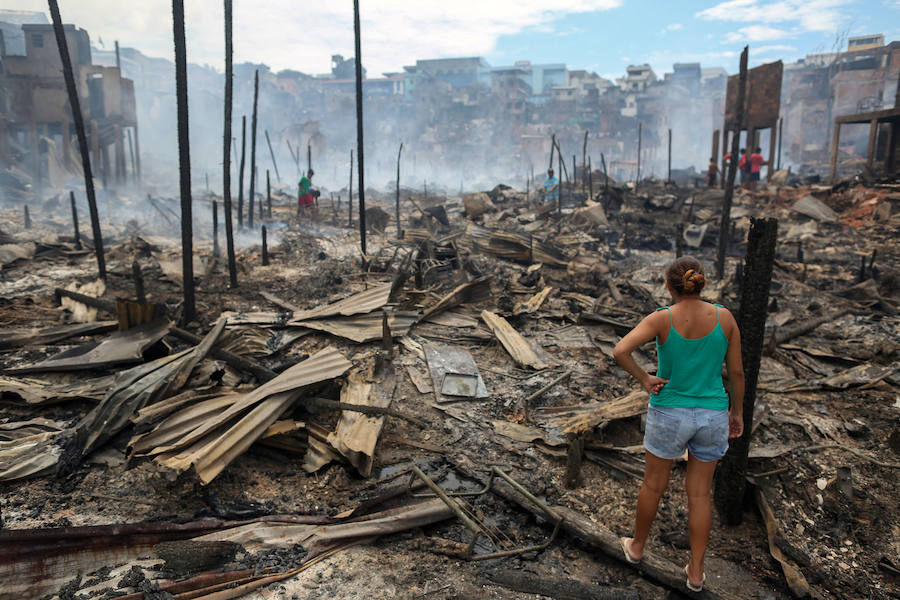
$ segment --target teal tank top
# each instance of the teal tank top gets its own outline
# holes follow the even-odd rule
[[[679,334],[672,324],[671,310],[668,306],[656,310],[669,310],[670,328],[665,344],[661,344],[656,340],[658,363],[657,376],[669,380],[659,393],[650,396],[650,405],[660,407],[700,408],[716,410],[728,410],[729,400],[722,381],[721,370],[728,346],[728,340],[720,324],[718,312],[720,305],[716,305],[717,322],[714,329],[702,338],[692,339],[685,338]]]

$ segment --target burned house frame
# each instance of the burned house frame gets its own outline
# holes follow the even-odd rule
[[[80,173],[73,120],[64,82],[56,39],[51,24],[25,24],[20,27],[24,35],[24,55],[16,54],[0,36],[0,161],[17,167],[30,177],[34,187],[62,185],[68,177]],[[105,186],[126,182],[130,173],[136,181],[140,172],[140,151],[133,80],[123,78],[119,67],[107,67],[92,64],[89,34],[73,25],[65,25],[65,34],[73,64],[77,89],[82,101],[92,159]],[[126,145],[130,150],[130,161],[126,151]]]

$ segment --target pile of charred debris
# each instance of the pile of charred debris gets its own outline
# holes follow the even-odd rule
[[[393,194],[368,193],[368,256],[361,256],[352,211],[323,196],[317,209],[297,217],[291,196],[276,193],[265,219],[270,235],[264,258],[252,229],[239,234],[238,287],[231,287],[217,237],[201,233],[194,256],[198,318],[182,323],[180,248],[166,233],[177,216],[164,198],[151,198],[141,217],[105,225],[107,281],[97,280],[92,239],[72,232],[64,198],[30,209],[3,210],[0,390],[0,598],[666,598],[685,591],[681,569],[688,556],[683,462],[677,463],[641,566],[625,564],[616,536],[629,534],[642,472],[642,424],[648,398],[612,359],[613,345],[646,314],[668,302],[660,273],[677,253],[694,254],[713,270],[723,190],[606,181],[592,201],[582,189],[564,189],[562,206],[546,206],[507,186],[463,197],[404,193],[397,224]],[[846,181],[836,185],[776,185],[735,195],[725,272],[703,295],[737,311],[747,233],[753,217],[778,218],[778,242],[755,409],[744,523],[730,528],[714,520],[704,598],[887,598],[900,596],[900,519],[898,515],[900,341],[900,185]],[[638,362],[655,370],[654,348],[640,350]]]

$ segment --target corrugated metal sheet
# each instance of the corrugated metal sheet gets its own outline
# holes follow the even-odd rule
[[[213,480],[231,461],[249,448],[278,417],[312,385],[341,375],[353,365],[334,348],[328,348],[295,365],[203,423],[185,436],[165,447],[158,448],[153,452],[165,452],[156,459],[157,463],[177,473],[182,472],[193,466],[202,482],[206,484]],[[168,419],[159,426],[166,426]]]
[[[384,306],[389,300],[392,283],[382,284],[343,299],[335,303],[300,312],[294,313],[291,323],[299,323],[311,319],[316,319],[339,315],[347,316],[368,313]]]
[[[473,251],[492,255],[513,260],[532,263],[542,263],[555,266],[566,266],[569,260],[561,249],[526,233],[506,231],[494,231],[469,223],[467,226],[465,239]]]
[[[302,325],[307,328],[320,330],[360,343],[380,339],[383,335],[383,316],[381,312],[328,319],[302,321]],[[420,314],[416,311],[398,311],[390,314],[388,320],[392,336],[397,337],[405,335],[417,321]]]
[[[84,370],[143,361],[143,352],[164,337],[172,326],[171,322],[161,319],[140,327],[112,334],[110,337],[100,342],[91,342],[65,351],[38,363],[5,370],[8,373],[29,373],[45,371],[65,371]]]

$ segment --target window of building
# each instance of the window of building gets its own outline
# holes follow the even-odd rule
[[[40,34],[32,34],[32,44],[34,47],[41,48],[44,46],[43,41],[43,36]]]

